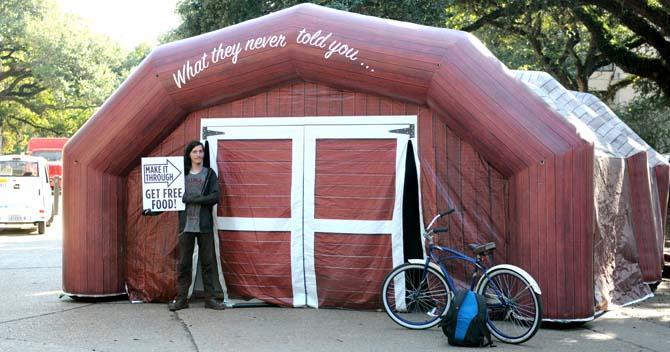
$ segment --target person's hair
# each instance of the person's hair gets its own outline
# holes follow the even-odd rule
[[[201,142],[197,140],[193,140],[186,145],[184,152],[184,170],[185,174],[189,173],[192,166],[192,163],[190,158],[190,154],[193,149],[198,146],[201,146],[204,151],[204,146]]]

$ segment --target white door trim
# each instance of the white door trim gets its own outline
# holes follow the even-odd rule
[[[248,231],[291,231],[291,242],[290,246],[292,281],[293,303],[295,307],[304,306],[306,301],[303,259],[304,252],[303,245],[303,188],[302,184],[303,164],[303,126],[274,125],[271,129],[263,125],[253,125],[249,126],[217,124],[213,125],[204,123],[208,120],[202,120],[202,131],[207,127],[209,131],[221,133],[207,137],[210,147],[210,161],[212,165],[216,165],[218,150],[218,140],[280,140],[290,139],[292,143],[292,169],[291,192],[291,218],[260,218],[216,217],[216,224],[219,230]],[[218,240],[218,236],[215,236],[217,252],[217,264],[219,268],[219,279],[223,286],[225,279],[222,274]],[[224,286],[224,290],[227,300],[227,290]],[[218,167],[213,167],[218,172]]]
[[[314,124],[306,126],[305,131],[304,204],[305,274],[308,298],[308,306],[318,308],[318,299],[315,264],[315,232],[366,234],[391,234],[393,267],[404,262],[403,252],[402,204],[405,169],[406,147],[411,135],[391,132],[393,130],[399,130],[407,127],[407,123],[397,123],[396,119],[386,117],[383,124],[360,123],[355,125],[344,125]],[[397,144],[396,155],[395,199],[392,219],[385,221],[376,221],[316,219],[314,211],[315,201],[316,171],[316,139],[395,139]],[[379,118],[373,118],[369,122],[381,122]],[[368,119],[359,118],[359,122],[364,122]]]
[[[206,127],[233,127],[238,126],[242,127],[259,126],[298,126],[321,125],[331,125],[335,126],[350,125],[394,125],[417,124],[417,115],[391,115],[389,116],[320,116],[314,117],[310,116],[306,117],[275,117],[253,118],[213,118],[201,119],[201,131]]]

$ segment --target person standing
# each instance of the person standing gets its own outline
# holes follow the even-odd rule
[[[184,154],[185,190],[182,200],[186,205],[185,211],[179,211],[179,261],[177,291],[177,297],[168,304],[169,310],[173,311],[188,308],[188,294],[192,276],[192,261],[195,242],[197,238],[199,250],[199,256],[202,269],[202,275],[205,297],[205,307],[218,310],[226,309],[223,302],[218,301],[215,296],[214,281],[218,279],[216,267],[215,248],[213,225],[212,207],[219,202],[219,192],[217,178],[213,170],[203,165],[205,151],[203,144],[195,139],[186,146]]]

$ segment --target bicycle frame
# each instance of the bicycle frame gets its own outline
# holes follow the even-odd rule
[[[475,257],[471,257],[459,251],[443,246],[434,245],[432,237],[436,232],[447,232],[448,229],[437,230],[432,228],[436,221],[440,218],[453,212],[454,208],[448,212],[436,215],[429,224],[423,233],[423,237],[427,238],[429,243],[428,254],[425,260],[424,267],[424,276],[420,279],[425,280],[425,274],[431,261],[439,267],[444,277],[451,292],[455,294],[456,286],[444,263],[450,260],[461,260],[467,262],[474,267],[473,271],[471,275],[470,290],[475,291],[479,271],[489,280],[491,279],[487,273],[488,267],[482,264],[479,255]],[[496,296],[498,296],[500,302],[505,302],[502,298],[502,292],[494,282],[492,287],[495,291]],[[438,253],[446,253],[450,254],[445,257],[438,256]]]
[[[451,260],[462,260],[471,264],[474,268],[471,277],[470,289],[474,291],[477,280],[475,279],[479,276],[477,274],[480,270],[484,276],[486,273],[487,267],[480,263],[478,259],[468,256],[463,253],[450,248],[431,244],[428,249],[429,254],[426,258],[425,263],[425,269],[429,266],[431,261],[438,265],[447,282],[447,284],[452,292],[455,292],[456,286],[444,263],[445,262]],[[439,252],[451,254],[445,257],[440,257],[436,254]]]

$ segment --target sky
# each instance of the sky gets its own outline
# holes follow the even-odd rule
[[[153,46],[158,43],[158,37],[171,29],[175,28],[179,23],[179,16],[174,11],[178,0],[56,0],[62,12],[69,12],[78,14],[86,20],[93,31],[107,35],[118,42],[124,49],[130,50],[140,43],[146,42]]]

